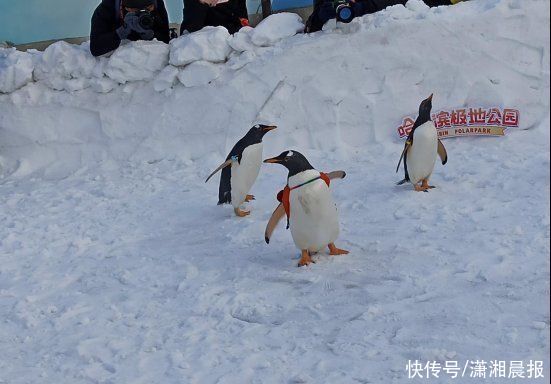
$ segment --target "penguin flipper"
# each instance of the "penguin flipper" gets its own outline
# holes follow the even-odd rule
[[[227,204],[231,204],[231,167],[226,167],[222,169],[219,187],[219,198],[218,205]]]
[[[341,179],[345,178],[346,174],[346,172],[341,170],[337,171],[334,171],[327,173],[327,175],[331,180],[334,179]]]
[[[447,152],[442,142],[438,138],[438,144],[437,151],[439,156],[440,156],[442,162],[442,166],[446,164],[448,159]]]
[[[403,150],[405,151],[402,154],[402,155],[404,162],[404,172],[405,174],[403,179],[396,183],[396,185],[401,185],[405,183],[410,181],[410,180],[407,168],[407,150]]]
[[[403,158],[405,163],[405,159],[404,158],[407,151],[411,145],[413,140],[408,137],[404,146],[404,148],[401,154],[398,164],[396,168],[396,174],[398,171],[402,160]]]
[[[205,183],[208,182],[210,178],[220,170],[225,168],[230,165],[231,165],[232,160],[230,159],[228,159],[213,171],[208,177],[205,182]]]
[[[285,211],[284,207],[282,203],[280,203],[276,208],[272,214],[272,215],[267,225],[265,232],[265,241],[268,245],[269,244],[270,238],[277,225],[281,219],[285,216]]]

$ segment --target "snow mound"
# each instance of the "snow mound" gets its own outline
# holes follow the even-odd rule
[[[32,58],[30,54],[18,51],[14,48],[0,48],[0,93],[10,93],[22,87],[33,80],[33,74],[34,66]]]
[[[277,13],[279,14],[274,14],[261,21],[254,29],[251,34],[251,41],[258,46],[268,46],[273,45],[279,41],[295,35],[304,30],[304,25],[301,18],[297,14],[291,13]]]
[[[521,109],[521,128],[536,127],[548,111],[549,47],[538,26],[546,22],[542,12],[545,2],[512,3],[504,0],[489,4],[473,1],[451,7],[427,8],[415,1],[354,20],[355,27],[339,25],[332,31],[286,38],[303,28],[297,15],[284,13],[272,15],[255,28],[244,28],[231,37],[224,28],[208,27],[196,33],[183,36],[167,45],[160,42],[133,42],[122,46],[109,57],[95,58],[89,53],[87,44],[76,46],[61,42],[53,45],[44,52],[20,53],[4,49],[1,57],[2,89],[8,92],[0,105],[0,128],[12,132],[22,119],[36,119],[35,126],[54,125],[47,129],[58,130],[62,139],[63,125],[35,114],[32,108],[53,102],[73,114],[80,110],[93,111],[100,119],[89,123],[107,136],[106,158],[147,159],[170,156],[191,160],[214,153],[225,154],[233,137],[238,137],[247,126],[260,119],[280,125],[281,136],[273,137],[267,147],[299,146],[343,155],[376,143],[392,143],[396,140],[395,129],[404,114],[416,113],[419,101],[431,93],[435,94],[435,110],[466,105]],[[56,151],[57,156],[41,164],[38,158],[25,159],[30,151],[11,149],[3,173],[10,174],[22,163],[34,171],[48,168],[58,161],[63,163],[63,151]],[[201,140],[204,124],[219,133],[218,140]],[[454,33],[474,26],[483,38],[470,41],[467,35]],[[83,152],[81,158],[92,158],[86,145],[76,143],[72,149]],[[35,141],[31,129],[24,134],[25,145]],[[481,18],[503,21],[497,25],[479,22]],[[35,82],[22,87],[29,80],[33,62]],[[216,105],[216,113],[205,113],[205,107]],[[146,112],[152,103],[157,106],[154,114]],[[520,28],[525,32],[521,35],[511,34]],[[519,52],[522,57],[510,56],[512,51]],[[65,91],[52,94],[51,89]]]
[[[231,46],[227,43],[230,36],[227,30],[223,27],[206,27],[199,31],[189,34],[184,35],[170,42],[170,64],[176,66],[183,66],[196,61],[224,62],[227,58],[231,51]]]
[[[169,48],[167,44],[156,41],[136,41],[118,48],[110,57],[105,68],[105,74],[112,79],[122,84],[131,81],[144,81],[153,79],[157,73],[163,69],[168,63]]]

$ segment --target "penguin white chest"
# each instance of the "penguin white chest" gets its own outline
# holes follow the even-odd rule
[[[433,171],[437,155],[438,141],[437,132],[433,122],[430,120],[415,129],[413,137],[413,142],[407,153],[407,168],[410,180],[414,184],[415,184],[424,179],[429,179]]]
[[[337,239],[339,232],[338,212],[332,197],[330,189],[322,179],[319,179],[294,189],[290,193],[290,228],[293,239],[297,247],[302,250],[308,249],[311,252],[316,252],[320,250]],[[316,178],[320,175],[318,171],[312,170],[308,170],[300,173],[289,178],[289,187],[293,187],[304,183]]]
[[[245,200],[245,198],[258,176],[262,161],[263,143],[257,143],[246,147],[243,152],[240,163],[236,162],[232,163],[230,184],[231,182],[231,191],[232,205],[236,208],[240,206]]]

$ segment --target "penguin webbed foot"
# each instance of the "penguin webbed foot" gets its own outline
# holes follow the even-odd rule
[[[302,250],[301,253],[301,258],[299,261],[297,266],[300,267],[308,265],[311,263],[315,263],[316,262],[312,259],[308,250]]]
[[[329,254],[333,256],[340,255],[345,255],[349,253],[349,251],[342,249],[337,248],[334,243],[329,243],[328,246],[330,252]]]
[[[422,180],[421,185],[415,184],[414,183],[414,187],[415,191],[419,191],[428,192],[429,189],[432,189],[436,187],[428,184],[428,180],[427,179],[423,179],[425,180]]]
[[[415,190],[418,191],[428,192],[429,189],[432,189],[436,187],[428,184],[428,179],[424,179],[423,178],[422,183],[420,186],[416,184],[414,186]]]
[[[236,216],[241,217],[245,217],[249,215],[250,215],[250,211],[242,210],[239,208],[235,208],[234,211],[236,215]]]
[[[245,202],[249,202],[253,200],[255,200],[255,196],[250,194],[247,194],[245,198]]]

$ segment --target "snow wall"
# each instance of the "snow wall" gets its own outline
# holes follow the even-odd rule
[[[545,120],[549,112],[549,38],[537,32],[543,23],[549,23],[549,3],[545,1],[470,1],[451,7],[428,8],[421,1],[411,0],[406,7],[396,6],[337,27],[330,21],[321,32],[308,35],[297,34],[304,26],[295,14],[275,14],[264,21],[255,29],[246,28],[231,37],[224,28],[208,28],[165,44],[157,42],[136,42],[125,45],[110,56],[97,59],[90,55],[87,42],[80,46],[59,42],[42,52],[23,53],[8,49],[0,49],[0,164],[2,177],[20,178],[30,175],[47,178],[62,178],[84,167],[115,166],[120,162],[177,159],[187,164],[199,164],[203,173],[217,165],[233,145],[255,122],[269,122],[280,127],[265,140],[265,156],[277,154],[283,149],[294,148],[304,151],[323,151],[331,156],[348,157],[381,147],[400,151],[395,131],[404,114],[415,114],[421,100],[434,92],[434,110],[464,106],[511,107],[521,110],[521,128],[528,129]],[[526,31],[521,37],[514,33],[519,29]]]

